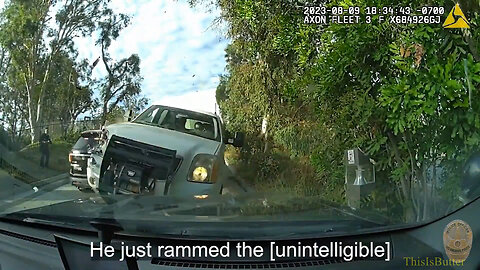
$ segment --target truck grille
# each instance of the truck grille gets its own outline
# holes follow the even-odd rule
[[[110,171],[108,178],[106,184],[112,188],[115,182],[111,175],[117,175],[117,180],[115,185],[119,188],[121,192],[130,193],[141,193],[146,190],[150,190],[156,180],[166,180],[172,176],[178,168],[181,163],[181,158],[176,157],[176,151],[132,140],[114,135],[112,135],[107,147],[102,165],[101,172],[102,178],[106,171]]]

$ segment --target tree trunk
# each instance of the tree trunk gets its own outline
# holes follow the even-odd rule
[[[102,112],[101,123],[102,126],[105,125],[108,112],[108,101],[104,101]]]
[[[432,182],[431,195],[430,195],[433,201],[432,204],[433,202],[432,210],[435,215],[437,214],[437,198],[436,193],[437,175],[437,163],[435,158],[434,161],[434,165],[432,173]]]
[[[37,138],[37,135],[36,128],[37,130],[35,118],[33,111],[33,103],[31,95],[31,92],[28,88],[27,90],[27,95],[28,101],[27,99],[28,115],[28,122],[30,126],[30,131],[31,143],[32,143],[36,142]]]
[[[429,198],[428,194],[429,195],[427,183],[427,179],[426,172],[427,168],[423,168],[422,173],[423,192],[423,201],[424,199],[423,206],[423,211],[422,220],[424,221],[428,219],[429,217],[429,209],[430,207],[429,202],[430,202]]]

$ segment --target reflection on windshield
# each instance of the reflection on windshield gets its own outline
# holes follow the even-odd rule
[[[371,15],[373,22],[350,24],[326,23],[321,25],[305,22],[305,10],[298,1],[214,1],[209,5],[203,1],[175,2],[162,7],[161,1],[132,2],[96,0],[92,1],[5,1],[0,21],[0,212],[11,218],[34,217],[38,220],[57,221],[76,226],[89,219],[103,217],[136,224],[165,220],[180,220],[192,223],[204,219],[220,223],[233,220],[264,221],[322,221],[326,230],[353,233],[364,230],[425,223],[449,214],[480,196],[480,92],[476,91],[480,86],[480,31],[470,30],[465,36],[436,23],[407,25],[383,22]],[[473,3],[461,8],[473,25],[480,25],[479,6]],[[135,5],[136,14],[130,14],[119,5]],[[351,1],[337,1],[336,5],[348,6]],[[369,10],[365,3],[358,3],[362,10]],[[441,15],[452,8],[446,4]]]

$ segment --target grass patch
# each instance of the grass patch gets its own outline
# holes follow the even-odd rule
[[[336,181],[327,178],[317,172],[308,157],[291,157],[278,149],[274,149],[268,154],[259,153],[253,156],[250,156],[248,160],[241,158],[240,150],[233,148],[226,148],[225,158],[229,165],[233,166],[238,176],[246,181],[254,190],[264,193],[278,193],[287,194],[296,197],[320,197],[326,200],[340,203],[344,203],[344,197],[343,178]]]
[[[306,197],[301,200],[287,194],[283,194],[279,198],[279,193],[264,199],[260,200],[254,200],[249,202],[245,205],[241,207],[241,215],[246,216],[267,216],[285,214],[289,214],[295,212],[313,210],[319,209],[325,205],[316,197]]]
[[[64,141],[54,141],[50,146],[50,153],[49,168],[61,172],[68,172],[70,167],[68,159],[68,155],[72,147],[72,143]],[[41,154],[39,148],[39,143],[35,143],[26,147],[17,153],[21,156],[21,157],[39,165],[40,161]]]

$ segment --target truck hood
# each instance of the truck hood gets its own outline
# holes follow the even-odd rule
[[[178,151],[177,154],[183,157],[192,156],[192,157],[200,153],[210,154],[215,155],[221,143],[220,142],[172,130],[157,127],[134,123],[122,123],[120,124],[115,124],[111,125],[106,128],[109,132],[109,137],[113,135],[160,147]]]

